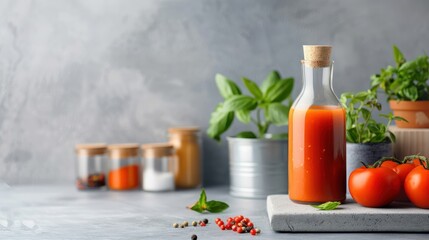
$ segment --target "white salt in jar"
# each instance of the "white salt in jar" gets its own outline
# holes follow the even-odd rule
[[[143,170],[142,177],[142,189],[146,191],[167,191],[174,190],[175,186],[174,177],[175,161],[175,157],[173,145],[166,143],[158,143],[154,144],[146,144],[142,145],[142,166]]]

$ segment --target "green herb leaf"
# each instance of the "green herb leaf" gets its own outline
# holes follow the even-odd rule
[[[203,187],[200,194],[200,197],[198,201],[199,204],[203,209],[206,208],[207,197],[205,191],[205,190]]]
[[[281,77],[279,73],[279,72],[274,70],[274,71],[271,72],[262,83],[260,88],[263,93],[267,93],[265,92],[269,89],[268,88],[272,86],[279,81],[280,81]]]
[[[283,105],[280,103],[272,103],[268,105],[268,115],[269,119],[268,120],[272,122],[274,124],[278,126],[287,125],[288,123],[289,108],[288,107]]]
[[[228,129],[231,125],[234,119],[234,112],[232,112],[224,111],[223,104],[224,103],[219,103],[214,112],[211,114],[210,125],[207,131],[208,136],[220,142],[220,138],[221,134],[228,130]]]
[[[397,65],[397,67],[399,67],[406,61],[403,54],[402,53],[396,45],[393,45],[393,51],[394,59]]]
[[[257,101],[253,98],[249,96],[240,95],[236,95],[229,98],[225,101],[223,106],[224,110],[224,111],[228,111],[249,110],[247,111],[254,110],[257,106]]]
[[[197,212],[202,213],[206,211],[214,213],[218,213],[223,211],[229,207],[229,205],[223,202],[219,201],[211,200],[212,201],[207,201],[207,197],[204,188],[202,188],[199,200],[191,206],[188,206],[188,208]]]
[[[218,213],[223,211],[229,207],[229,205],[224,202],[212,200],[206,203],[207,206],[206,210],[212,213]]]
[[[243,131],[245,132],[241,132],[235,136],[238,138],[257,138],[256,134],[250,131]]]
[[[318,205],[312,205],[313,207],[318,209],[321,210],[333,210],[337,208],[337,207],[342,203],[338,201],[332,202],[331,201]]]
[[[194,204],[190,209],[200,213],[203,213],[204,210],[201,205],[197,202],[197,203]]]
[[[275,134],[271,134],[271,135],[270,139],[281,140],[287,140],[288,138],[288,133],[279,133]]]
[[[240,122],[247,124],[251,121],[251,118],[250,111],[246,110],[237,110],[236,112],[235,110],[235,115]]]
[[[216,74],[215,79],[218,89],[221,95],[224,99],[227,99],[231,97],[232,96],[241,94],[241,92],[238,86],[232,81],[228,79],[224,76],[220,74]]]
[[[264,95],[264,100],[269,103],[276,102],[281,102],[285,100],[285,99],[289,97],[292,91],[294,83],[294,79],[292,78],[288,78],[286,79],[280,80],[268,88]]]
[[[259,88],[257,84],[249,79],[248,79],[244,77],[243,76],[242,80],[249,91],[255,98],[260,99],[263,97],[263,93],[262,92]]]

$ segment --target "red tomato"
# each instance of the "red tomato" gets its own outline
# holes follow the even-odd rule
[[[387,205],[393,201],[399,194],[401,187],[401,181],[399,175],[397,174],[391,169],[385,167],[373,168],[364,168],[355,169],[350,175],[348,184],[350,193],[355,201],[361,205],[367,207],[382,207]]]
[[[422,165],[419,159],[413,159],[412,161],[415,166],[421,166]]]
[[[405,191],[408,197],[413,204],[418,207],[423,208],[429,208],[429,170],[422,166],[418,166],[411,171],[406,178],[404,186],[405,187]]]
[[[383,167],[387,167],[392,169],[400,164],[396,162],[391,160],[386,160],[385,162],[384,160],[380,166]]]
[[[412,163],[404,163],[406,164],[402,164],[398,165],[391,170],[395,171],[399,176],[401,181],[401,188],[400,192],[398,196],[395,200],[397,201],[408,202],[409,200],[405,192],[404,187],[405,180],[407,176],[416,166]]]

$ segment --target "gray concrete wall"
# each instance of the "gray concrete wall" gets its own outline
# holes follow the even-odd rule
[[[334,88],[337,93],[367,89],[370,75],[392,62],[391,45],[396,43],[410,58],[429,50],[429,1],[420,0],[400,1],[353,1],[349,0],[315,1],[273,1],[239,0],[231,1],[209,0],[205,1],[189,0],[174,1],[160,0],[92,0],[60,1],[0,0],[0,179],[10,184],[62,182],[72,182],[74,177],[74,144],[84,142],[136,142],[143,143],[164,141],[167,127],[182,125],[197,125],[205,130],[212,110],[220,99],[214,81],[214,75],[218,72],[237,80],[241,76],[247,76],[259,83],[271,69],[279,69],[283,75],[295,77],[298,81],[294,93],[296,97],[301,87],[299,62],[302,58],[302,44],[332,44],[334,48]],[[204,136],[204,156],[205,184],[226,184],[228,180],[227,146],[224,140],[220,145]],[[230,135],[247,128],[236,123],[226,135]]]

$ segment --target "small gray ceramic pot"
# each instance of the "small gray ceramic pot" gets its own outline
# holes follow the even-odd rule
[[[251,139],[228,137],[230,176],[230,194],[233,196],[249,198],[265,198],[271,194],[283,194],[288,192],[288,140],[260,139]]]
[[[362,166],[362,162],[368,165],[372,164],[378,160],[383,157],[388,157],[393,156],[392,143],[388,142],[384,142],[380,143],[366,143],[362,144],[358,143],[347,143],[347,151],[346,155],[347,163],[347,183],[348,183],[348,179],[352,171]],[[348,184],[347,185],[347,191],[348,189]]]

